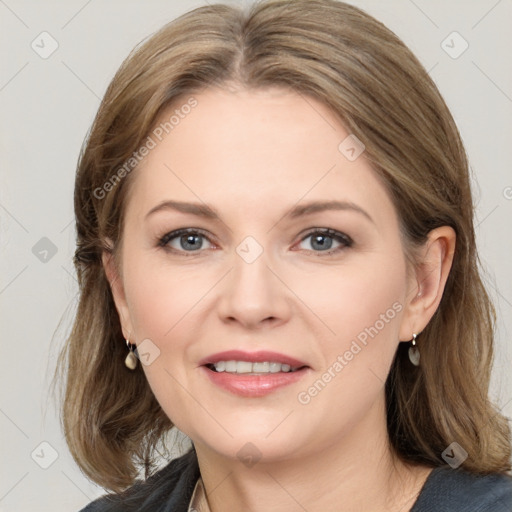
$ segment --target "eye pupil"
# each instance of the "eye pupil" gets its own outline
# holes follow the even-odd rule
[[[181,236],[180,240],[180,244],[183,249],[188,249],[197,250],[201,248],[202,244],[201,235],[189,234]]]
[[[320,234],[318,234],[312,238],[312,246],[314,249],[327,250],[331,248],[332,244],[332,237],[331,237],[327,235]]]

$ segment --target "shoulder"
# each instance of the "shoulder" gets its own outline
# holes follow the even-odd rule
[[[125,511],[178,512],[186,512],[196,483],[200,475],[195,451],[193,450],[182,456],[173,460],[166,466],[144,481],[139,481],[121,494],[112,494],[104,496],[91,503],[79,512],[118,512]]]
[[[444,467],[434,469],[428,477],[418,498],[410,512],[512,512],[512,478],[504,474],[477,475],[461,469],[452,469]]]

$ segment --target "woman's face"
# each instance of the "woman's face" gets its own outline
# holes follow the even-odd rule
[[[384,422],[384,384],[399,340],[412,338],[406,320],[406,301],[415,290],[408,278],[396,211],[367,161],[363,150],[323,104],[282,89],[232,92],[211,89],[195,95],[194,108],[182,108],[188,97],[164,114],[158,124],[167,122],[178,108],[176,120],[151,135],[154,145],[132,177],[121,256],[121,277],[114,291],[125,334],[138,345],[144,370],[155,396],[170,419],[197,443],[229,458],[247,455],[267,460],[298,457],[328,449],[363,426],[366,433]]]

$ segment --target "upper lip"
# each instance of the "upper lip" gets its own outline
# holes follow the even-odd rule
[[[298,368],[309,365],[299,360],[289,356],[275,352],[269,351],[263,351],[249,352],[238,350],[231,350],[213,354],[206,357],[199,361],[199,365],[204,366],[202,365],[214,364],[220,361],[231,361],[264,362],[276,362],[289,365],[293,368]]]

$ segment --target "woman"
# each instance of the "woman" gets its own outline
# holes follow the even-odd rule
[[[127,59],[109,86],[81,156],[76,179],[77,266],[81,296],[74,327],[60,364],[68,370],[63,420],[69,448],[85,475],[113,492],[83,510],[213,511],[264,510],[424,511],[511,510],[510,437],[507,421],[487,399],[492,356],[494,311],[479,277],[467,159],[455,124],[432,80],[402,42],[383,25],[355,7],[331,0],[268,0],[245,11],[220,4],[196,9],[164,27]],[[156,471],[155,454],[172,425],[187,433],[194,445],[189,452]],[[146,481],[135,479],[144,466]]]

